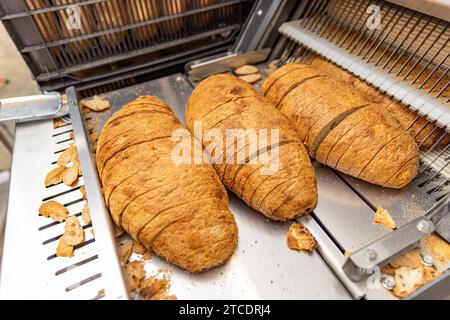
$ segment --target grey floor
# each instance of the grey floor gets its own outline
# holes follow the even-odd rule
[[[32,80],[31,74],[27,66],[3,26],[0,22],[0,74],[6,77],[9,83],[0,88],[0,98],[4,98],[35,94],[39,92],[36,82]],[[2,142],[0,142],[0,256],[1,254],[1,245],[2,239],[1,235],[3,228],[5,214],[7,206],[7,202],[9,185],[9,180],[11,161],[11,154]],[[10,144],[13,144],[14,122],[4,123],[0,128]]]

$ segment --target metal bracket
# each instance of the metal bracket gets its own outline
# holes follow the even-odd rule
[[[380,239],[357,251],[348,257],[343,266],[344,271],[350,279],[356,282],[365,279],[375,272],[377,268],[382,267],[394,258],[417,246],[422,238],[435,230],[435,227],[431,220],[425,217],[416,219],[396,230],[386,235]]]
[[[56,92],[49,92],[49,93],[38,95],[0,99],[0,121],[15,120],[19,122],[23,122],[46,119],[62,116],[68,113],[68,109],[64,108],[61,95]]]
[[[242,54],[236,53],[230,53],[209,57],[202,60],[198,60],[188,63],[185,68],[189,80],[191,84],[201,80],[211,75],[224,72],[229,72],[240,66],[247,64],[255,64],[266,60],[270,53],[271,48],[266,48],[261,50]]]
[[[100,251],[99,256],[105,267],[101,275],[105,278],[105,288],[106,296],[112,299],[128,299],[128,292],[123,275],[116,249],[116,244],[111,219],[104,203],[96,168],[91,153],[84,123],[81,113],[75,88],[71,86],[66,90],[76,145],[81,166],[92,223],[95,229],[96,240],[99,244]]]

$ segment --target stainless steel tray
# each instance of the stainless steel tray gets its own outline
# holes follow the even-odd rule
[[[278,223],[270,221],[251,209],[235,196],[230,193],[230,208],[236,218],[239,229],[239,243],[236,252],[226,265],[201,274],[193,275],[179,269],[154,256],[146,266],[146,272],[156,275],[162,269],[171,270],[171,293],[182,299],[346,299],[354,298],[381,299],[393,299],[392,295],[380,286],[372,286],[365,281],[356,283],[349,280],[341,270],[345,259],[344,251],[355,251],[390,231],[372,223],[375,206],[388,206],[393,202],[393,195],[386,197],[386,191],[373,188],[359,181],[349,182],[349,177],[341,175],[314,161],[318,183],[319,203],[313,214],[298,220],[308,227],[318,241],[318,250],[310,255],[289,250],[286,244],[286,234],[290,223]],[[79,250],[76,259],[46,259],[55,251],[56,243],[43,245],[46,240],[59,234],[61,230],[47,228],[45,234],[38,230],[42,225],[41,217],[37,217],[37,209],[47,194],[42,182],[52,163],[56,158],[55,152],[69,144],[71,125],[53,130],[51,120],[18,125],[11,181],[10,205],[8,215],[0,291],[1,297],[62,298],[67,289],[69,281],[61,281],[59,270],[67,270],[71,281],[75,280],[75,272],[79,272],[76,283],[109,267],[95,257],[98,251],[94,248],[98,241],[91,242],[92,250]],[[92,125],[94,133],[100,131],[106,120],[123,105],[141,95],[156,95],[170,105],[173,110],[184,124],[185,118],[184,108],[193,88],[181,73],[106,94],[101,97],[109,100],[112,106],[111,110],[100,113],[90,112],[82,116]],[[64,295],[68,298],[98,298],[96,293],[105,286],[103,277],[98,277]],[[77,199],[77,193],[68,191],[62,186],[56,191],[64,193],[58,199],[65,203],[74,202],[73,212],[80,211],[82,202]],[[412,186],[397,194],[407,202],[412,194],[421,198],[421,191]],[[370,188],[376,203],[363,196],[358,190],[365,187]],[[394,210],[395,218],[402,217],[407,213],[398,205],[398,211]],[[424,209],[418,209],[418,215],[425,213]],[[30,275],[30,261],[33,261],[32,273]],[[399,219],[400,225],[409,219]],[[79,261],[93,261],[77,265]],[[28,234],[25,242],[23,234]]]

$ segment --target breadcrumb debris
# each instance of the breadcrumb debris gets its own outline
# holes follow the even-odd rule
[[[387,210],[381,207],[378,207],[374,217],[374,224],[380,224],[387,228],[392,230],[397,228],[396,223],[390,214]]]
[[[290,249],[294,250],[307,252],[315,250],[317,243],[313,236],[306,227],[298,223],[294,222],[290,227],[288,231],[287,238],[287,244]]]
[[[46,202],[41,205],[39,209],[39,213],[43,216],[47,218],[50,218],[56,222],[60,222],[64,221],[67,217],[68,216],[68,212],[67,208],[63,205],[55,201],[51,200]]]
[[[92,99],[88,100],[82,100],[81,102],[81,106],[89,109],[96,112],[102,111],[106,110],[110,108],[110,104],[108,100],[105,100],[100,97],[96,95]]]

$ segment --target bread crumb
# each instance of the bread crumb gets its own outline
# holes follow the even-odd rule
[[[241,76],[250,75],[259,73],[259,69],[256,67],[252,65],[245,65],[235,69],[234,72],[236,75]]]
[[[64,167],[58,167],[53,169],[47,174],[47,175],[45,179],[45,185],[46,187],[57,184],[63,182],[63,178],[66,168]]]
[[[138,289],[141,283],[145,276],[144,265],[145,264],[141,261],[132,261],[134,262],[130,262],[125,265],[126,276],[127,282],[131,291]]]
[[[89,208],[87,203],[86,202],[82,210],[82,218],[86,225],[91,223],[91,218]]]
[[[66,219],[65,227],[65,231],[62,237],[63,237],[66,243],[73,246],[80,244],[84,241],[84,231],[80,224],[78,220],[75,216],[71,216]]]
[[[413,269],[420,268],[422,265],[422,259],[421,257],[418,249],[414,249],[414,250],[408,252],[398,257],[389,263],[390,266],[395,269],[402,267],[405,267]]]
[[[258,72],[258,74],[254,74],[239,76],[239,78],[247,82],[248,83],[252,84],[258,82],[260,79],[261,81],[261,76]]]
[[[317,243],[315,239],[306,227],[298,223],[294,222],[290,227],[288,231],[287,238],[287,244],[290,249],[300,251],[312,251],[316,249]]]
[[[74,162],[72,166],[64,170],[66,171],[63,174],[63,182],[68,186],[72,186],[78,179],[80,167],[78,162]]]
[[[392,291],[394,295],[400,298],[406,297],[419,288],[436,277],[438,275],[437,271],[432,268],[422,266],[419,268],[415,268],[401,267],[395,270],[394,278],[395,280],[395,286]]]
[[[352,252],[345,250],[344,252],[344,256],[347,257],[349,257],[352,253]]]
[[[83,201],[84,200],[86,200],[86,194],[85,187],[83,186],[81,186],[79,190],[81,193]]]
[[[119,248],[119,252],[122,265],[126,265],[130,256],[132,252],[132,250],[133,242],[130,240],[126,240]]]
[[[70,245],[67,244],[65,239],[62,235],[62,237],[60,237],[56,251],[57,258],[58,257],[73,257],[73,255],[74,247]]]
[[[387,228],[392,230],[397,228],[396,223],[391,216],[389,212],[381,207],[378,207],[374,217],[374,224],[380,224]]]
[[[39,213],[43,216],[47,218],[51,218],[52,220],[56,222],[60,222],[64,221],[67,217],[68,216],[68,212],[67,208],[63,205],[55,201],[51,200],[42,204],[39,209]]]
[[[100,134],[98,132],[90,134],[90,141],[93,143],[97,142]]]
[[[72,162],[78,158],[77,150],[75,146],[70,146],[70,147],[63,151],[60,155],[57,160],[57,164],[62,167],[63,167]]]
[[[140,296],[142,300],[177,300],[176,296],[167,294],[170,287],[170,280],[166,278],[149,277],[151,278],[144,279],[141,284],[140,289]]]
[[[110,108],[110,104],[108,100],[105,100],[96,95],[91,99],[89,100],[82,100],[81,102],[81,106],[89,109],[96,112],[102,111],[106,110]]]
[[[150,260],[152,257],[152,252],[150,251],[146,251],[143,255],[143,260],[146,261]]]
[[[54,118],[53,121],[54,128],[58,128],[66,123],[60,118]]]

